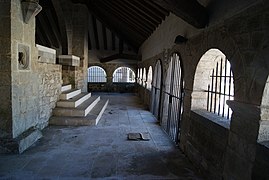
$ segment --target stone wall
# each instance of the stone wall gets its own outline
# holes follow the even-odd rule
[[[259,107],[261,103],[264,88],[269,71],[269,67],[267,59],[269,58],[269,48],[268,44],[269,40],[268,32],[269,28],[269,3],[265,1],[251,1],[251,6],[248,6],[239,11],[231,13],[223,19],[214,20],[214,24],[209,24],[209,26],[202,30],[195,30],[184,25],[186,32],[179,32],[181,23],[178,18],[171,14],[156,30],[141,47],[140,51],[142,55],[143,62],[139,65],[142,67],[147,67],[149,63],[154,68],[155,62],[153,59],[157,60],[158,54],[164,54],[162,61],[163,72],[162,81],[164,85],[170,55],[177,51],[180,55],[184,72],[184,109],[180,132],[180,147],[194,163],[212,178],[237,179],[251,179],[252,169],[255,164],[256,150],[256,146],[259,129],[260,119],[260,112]],[[231,64],[234,76],[235,96],[233,101],[228,104],[234,111],[231,121],[230,128],[224,131],[228,131],[220,142],[213,138],[218,133],[215,127],[210,124],[215,123],[209,118],[204,118],[203,121],[198,116],[194,116],[192,106],[192,97],[194,78],[198,63],[205,52],[213,48],[219,49],[227,57]],[[188,40],[186,43],[177,45],[173,44],[175,37],[180,34],[185,34]],[[206,130],[208,134],[205,139],[196,135],[201,134]],[[216,148],[212,150],[209,148],[209,144],[216,144]],[[206,150],[211,150],[213,154],[208,154]],[[207,122],[201,126],[199,121]],[[213,166],[216,162],[220,163],[214,168]],[[205,140],[208,144],[203,144]]]
[[[50,118],[52,114],[52,109],[56,107],[55,106],[61,92],[62,82],[62,72],[61,74],[62,69],[61,65],[52,64],[44,63],[39,63],[37,69],[39,73],[38,72],[39,88],[39,103],[38,124],[38,128],[42,129],[48,125],[49,118]]]
[[[187,144],[186,144],[188,151],[186,151],[187,156],[191,159],[195,165],[201,168],[204,175],[209,179],[215,179],[213,180],[221,179],[224,166],[225,154],[226,148],[228,141],[228,137],[229,131],[228,127],[217,123],[213,121],[209,121],[208,119],[217,120],[222,118],[214,114],[201,110],[191,111],[190,123],[191,125],[188,136],[189,136],[189,140]]]
[[[45,47],[36,46],[35,41],[35,19],[30,20],[27,25],[23,20],[22,9],[20,0],[13,0],[11,1],[2,1],[0,6],[1,10],[0,17],[2,27],[0,33],[1,42],[0,46],[1,66],[1,77],[0,81],[1,97],[0,113],[1,121],[1,127],[0,148],[4,147],[6,151],[22,152],[30,146],[42,136],[41,131],[48,123],[49,118],[51,114],[51,110],[54,106],[59,95],[62,82],[61,77],[61,66],[55,64],[56,51]]]

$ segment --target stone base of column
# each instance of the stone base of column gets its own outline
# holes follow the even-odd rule
[[[19,136],[15,138],[8,137],[4,138],[0,138],[0,143],[1,153],[21,153],[23,152],[32,145],[38,140],[42,137],[42,132],[39,130],[34,128],[30,128]]]

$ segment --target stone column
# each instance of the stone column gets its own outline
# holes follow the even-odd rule
[[[9,151],[18,152],[22,152],[42,136],[38,126],[39,104],[39,86],[38,75],[35,71],[37,63],[37,51],[35,45],[35,19],[32,15],[33,9],[35,7],[39,7],[36,1],[9,0],[11,1],[0,1],[0,52],[0,102],[0,146]]]
[[[233,111],[233,113],[230,128],[228,143],[225,156],[224,173],[224,179],[242,179],[246,180],[251,179],[252,169],[256,154],[256,145],[258,134],[259,129],[260,111],[259,107],[254,105],[233,101],[227,101],[227,103]]]
[[[88,70],[87,72],[88,66],[88,20],[89,16],[87,7],[79,4],[73,6],[73,28],[72,53],[76,56],[80,57],[80,66],[75,68],[75,75],[76,73],[75,80],[75,84],[76,88],[78,88],[82,89],[82,91],[86,92],[87,90],[87,76]]]
[[[0,43],[0,94],[1,92],[0,99],[0,137],[2,138],[11,135],[12,131],[12,116],[11,89],[12,91],[11,82],[11,12],[10,14],[11,8],[11,2],[9,1],[0,1]]]

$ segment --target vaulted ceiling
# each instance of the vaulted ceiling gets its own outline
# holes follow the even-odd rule
[[[113,50],[118,51],[121,55],[123,51],[137,53],[139,48],[142,44],[155,30],[169,14],[171,12],[173,13],[191,25],[196,28],[202,28],[206,26],[208,19],[207,9],[201,4],[205,4],[204,0],[177,0],[72,0],[72,3],[78,3],[86,5],[89,11],[89,30],[88,34],[89,50]],[[62,38],[61,30],[53,4],[51,0],[40,0],[40,3],[43,9],[37,17],[37,26],[36,37],[37,43],[50,47],[59,48],[64,40]],[[104,62],[111,60],[109,59],[103,59]],[[127,59],[131,57],[122,57]]]

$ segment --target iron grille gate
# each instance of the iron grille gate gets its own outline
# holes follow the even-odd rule
[[[212,112],[228,119],[232,118],[231,117],[232,111],[226,104],[226,100],[233,100],[234,95],[233,94],[234,90],[233,89],[234,85],[233,84],[233,78],[231,66],[227,58],[223,60],[220,56],[216,58],[220,58],[220,62],[217,62],[216,66],[212,71],[212,73],[210,77],[211,78],[211,82],[208,86],[207,93],[207,111]]]
[[[161,124],[163,128],[173,140],[177,143],[178,143],[180,130],[180,123],[183,110],[183,82],[182,69],[180,63],[179,57],[177,54],[173,54],[173,55],[170,62],[166,79],[166,83],[165,90],[161,93],[163,93],[163,97],[164,103],[163,102],[162,120]]]
[[[161,65],[159,60],[155,66],[153,79],[152,86],[152,94],[151,111],[153,115],[157,118],[158,118],[159,112],[160,97],[161,93],[161,88],[160,90],[161,84]]]

